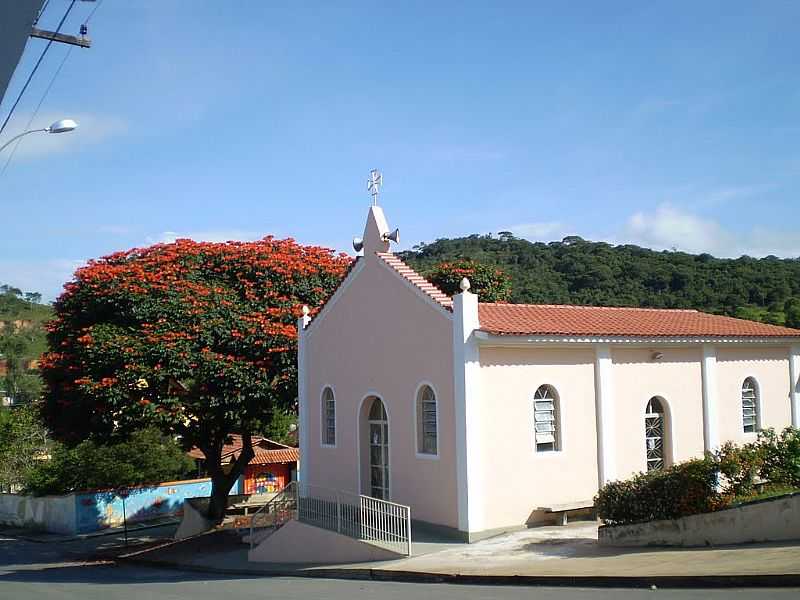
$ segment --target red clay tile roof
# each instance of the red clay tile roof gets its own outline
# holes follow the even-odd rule
[[[800,337],[800,330],[689,310],[597,307],[562,305],[536,305],[479,303],[479,313],[480,329],[490,333],[504,335],[532,335],[664,337]]]
[[[404,278],[415,286],[421,291],[447,310],[452,310],[452,299],[425,279],[395,255],[387,252],[375,254]]]
[[[281,463],[290,463],[299,461],[299,448],[274,449],[270,450],[261,448],[256,448],[254,457],[249,464],[254,465]]]
[[[239,434],[231,434],[231,443],[223,446],[221,456],[223,461],[231,457],[235,458],[241,450],[242,446],[242,436]],[[279,443],[259,435],[252,435],[252,443],[256,452],[260,449],[286,449],[291,447],[284,444]],[[205,459],[205,456],[199,448],[195,447],[188,452],[189,456],[196,459]]]

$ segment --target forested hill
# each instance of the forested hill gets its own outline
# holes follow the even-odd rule
[[[504,232],[497,235],[475,235],[453,239],[440,239],[433,243],[421,245],[401,254],[402,258],[423,274],[438,262],[462,258],[500,267],[510,276],[512,289],[511,302],[674,308],[690,308],[800,328],[800,259],[756,258],[720,259],[707,254],[694,255],[675,251],[656,251],[632,245],[615,246],[605,243],[587,241],[572,235],[559,242],[533,243]]]

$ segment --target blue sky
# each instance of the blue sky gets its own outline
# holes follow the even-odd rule
[[[72,134],[28,136],[0,180],[0,280],[54,298],[75,267],[92,257],[177,237],[214,240],[255,239],[269,233],[350,251],[350,238],[361,233],[370,200],[364,185],[370,167],[384,172],[382,202],[391,226],[401,227],[402,248],[441,237],[510,230],[529,239],[551,241],[567,235],[722,255],[800,256],[800,145],[800,78],[798,74],[800,4],[793,2],[580,3],[506,2],[304,3],[136,0],[105,0],[89,24],[94,47],[73,50],[33,124],[41,127],[62,116],[73,116],[82,126]],[[67,48],[53,47],[0,142],[24,128]],[[45,41],[31,40],[0,111],[4,116]],[[51,0],[41,25],[54,28],[68,1]],[[64,31],[74,33],[93,5],[79,2]]]

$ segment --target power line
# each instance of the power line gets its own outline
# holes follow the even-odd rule
[[[97,0],[97,1],[94,7],[86,19],[83,23],[84,25],[88,25],[89,22],[94,15],[95,13],[103,3],[104,0]]]
[[[38,59],[24,85],[17,97],[10,110],[0,129],[0,135],[3,132],[32,79],[48,51],[54,40],[50,39]],[[63,25],[77,0],[72,0],[69,6],[61,19],[55,32],[56,34],[59,33]]]
[[[74,47],[70,45],[61,62],[50,81],[34,111],[27,123],[24,129],[26,131],[30,129],[33,121],[36,117],[44,101],[70,55]],[[13,147],[0,173],[0,178],[2,177],[13,159],[20,144],[23,138],[19,138]]]

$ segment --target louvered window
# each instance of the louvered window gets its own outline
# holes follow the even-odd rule
[[[322,418],[321,422],[322,428],[322,444],[334,446],[336,442],[336,423],[335,400],[334,394],[332,388],[326,387],[323,392],[322,397]]]
[[[425,454],[436,455],[438,450],[437,417],[437,404],[435,395],[433,389],[429,386],[425,385],[419,390],[417,401],[417,417],[418,451],[421,454]]]
[[[548,385],[543,385],[536,390],[534,398],[534,435],[537,452],[555,451],[560,449],[559,428],[559,413],[558,400],[554,389]]]
[[[758,401],[758,391],[756,383],[753,378],[748,377],[742,384],[741,397],[743,424],[743,432],[748,433],[755,432],[759,426]]]

